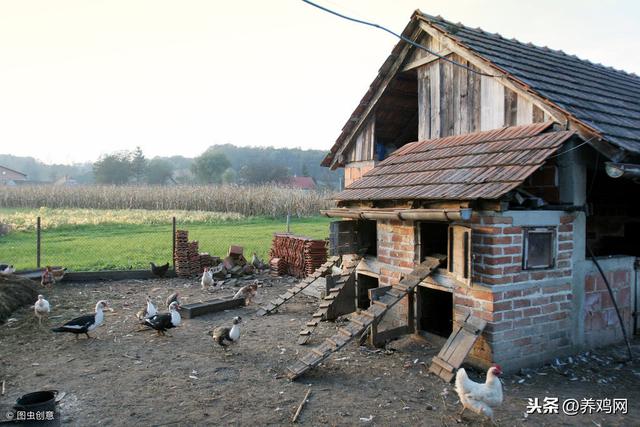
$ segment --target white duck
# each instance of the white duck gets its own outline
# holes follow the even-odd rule
[[[201,280],[201,285],[203,290],[204,290],[214,285],[213,275],[211,271],[208,267],[205,267],[204,270]]]
[[[144,321],[144,320],[156,315],[158,312],[156,306],[154,305],[152,300],[150,296],[147,296],[146,301],[146,307],[138,312],[137,316],[140,321]]]
[[[42,319],[48,317],[49,313],[50,313],[51,309],[49,302],[45,299],[43,295],[38,295],[38,300],[35,302],[34,307],[35,316],[37,317],[40,325],[42,324]]]

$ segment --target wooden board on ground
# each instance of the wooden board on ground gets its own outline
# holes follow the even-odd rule
[[[197,303],[182,305],[181,314],[184,317],[189,319],[207,314],[221,311],[234,308],[240,307],[245,305],[245,298],[238,298],[236,299],[220,299],[212,300],[201,303]]]
[[[467,355],[486,326],[486,321],[472,316],[467,312],[460,311],[456,311],[454,325],[452,333],[449,337],[437,356],[434,356],[429,370],[440,377],[449,382],[454,378],[455,372],[462,364]]]

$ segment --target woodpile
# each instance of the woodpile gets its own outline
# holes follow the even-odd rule
[[[311,274],[321,265],[326,262],[327,256],[326,242],[323,240],[315,240],[307,237],[276,233],[274,236],[270,255],[272,259],[271,267],[274,272],[273,259],[280,259],[279,263],[284,262],[284,267],[278,264],[278,276],[283,269],[288,274],[297,277],[304,277]]]

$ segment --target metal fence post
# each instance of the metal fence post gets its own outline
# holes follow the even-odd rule
[[[175,248],[176,242],[175,243],[176,237],[176,219],[175,215],[172,219],[172,264],[174,272],[175,270],[175,254],[176,246]]]
[[[41,265],[41,217],[39,216],[37,217],[36,230],[36,260],[37,268],[39,269]]]

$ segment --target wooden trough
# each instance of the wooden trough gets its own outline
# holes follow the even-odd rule
[[[198,303],[186,304],[181,306],[181,315],[185,318],[190,319],[207,314],[240,307],[245,305],[245,298],[239,298],[234,299],[230,298],[226,298],[224,299],[217,299]]]

